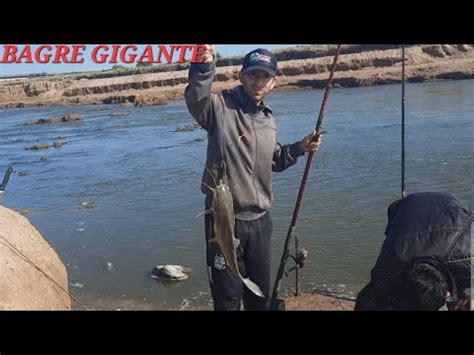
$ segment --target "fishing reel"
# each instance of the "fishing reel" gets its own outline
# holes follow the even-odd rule
[[[296,255],[290,255],[290,256],[294,261],[296,265],[291,268],[287,271],[286,270],[285,274],[287,277],[289,272],[290,273],[298,268],[303,268],[307,260],[309,252],[307,248],[303,247],[298,247],[296,253]]]

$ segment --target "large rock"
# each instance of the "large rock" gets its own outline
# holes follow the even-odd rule
[[[60,117],[52,117],[44,119],[42,118],[37,120],[32,124],[46,124],[59,123],[70,122],[79,121],[82,119],[80,114],[76,113],[70,113]]]
[[[59,148],[63,146],[63,145],[67,143],[63,141],[56,141],[51,144],[46,143],[38,144],[25,148],[28,150],[39,150],[48,149],[52,147],[57,148]]]
[[[165,280],[174,281],[186,280],[189,276],[188,274],[192,271],[190,268],[179,265],[156,265],[152,271],[151,276],[152,278]]]
[[[0,310],[71,310],[71,301],[68,290],[68,281],[66,269],[56,253],[24,216],[0,205]],[[18,254],[14,248],[20,251],[22,255]],[[57,284],[50,280],[51,277]],[[42,273],[48,274],[49,278]]]

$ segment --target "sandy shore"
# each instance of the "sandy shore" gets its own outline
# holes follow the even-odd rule
[[[354,309],[355,303],[353,300],[331,296],[315,293],[311,294],[302,294],[297,297],[292,296],[288,296],[284,297],[286,306],[286,310],[291,311],[307,310],[310,311],[330,311],[334,310],[339,311],[351,311]]]
[[[153,310],[164,311],[213,311],[212,305],[205,305],[199,306],[182,304],[179,306],[175,306],[164,304],[156,305],[146,302],[146,300],[122,300],[114,301],[98,299],[80,304],[76,301],[73,302],[73,310],[85,310],[84,305],[90,310],[140,310],[149,311]],[[348,299],[333,296],[319,292],[310,294],[306,293],[302,294],[297,297],[286,295],[281,296],[285,300],[286,310],[289,311],[352,311],[355,305],[354,301]]]

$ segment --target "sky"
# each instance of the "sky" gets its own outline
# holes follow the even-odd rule
[[[33,63],[29,64],[21,63],[22,64],[14,63],[0,63],[0,76],[11,75],[17,75],[43,73],[59,73],[72,72],[87,71],[106,70],[112,68],[113,64],[99,64],[93,63],[90,59],[90,54],[95,44],[86,45],[86,50],[84,54],[84,63],[80,64],[55,64],[51,63],[45,64]],[[279,45],[255,44],[249,45],[217,45],[217,50],[223,57],[244,54],[256,48],[266,48],[270,50],[295,46],[296,45],[287,45],[283,44]],[[18,45],[18,53],[20,53],[23,45]],[[38,46],[31,45],[33,50]],[[135,63],[131,65],[124,65],[134,67]],[[137,45],[139,49],[144,46]]]

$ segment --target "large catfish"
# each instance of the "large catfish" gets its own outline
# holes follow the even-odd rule
[[[233,202],[233,198],[228,186],[220,181],[214,188],[208,187],[213,191],[212,207],[210,211],[213,215],[214,225],[213,223],[214,233],[214,237],[208,241],[217,243],[227,266],[234,275],[240,278],[247,288],[260,297],[265,297],[259,286],[248,278],[244,278],[240,273],[237,261],[236,249],[241,241],[234,236],[235,219]]]

